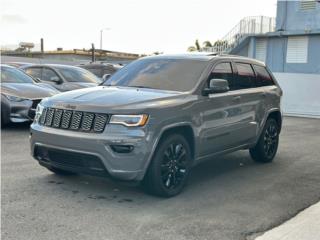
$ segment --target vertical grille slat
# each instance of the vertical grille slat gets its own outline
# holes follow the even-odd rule
[[[90,113],[84,113],[82,122],[81,129],[85,131],[89,131],[91,130],[94,118],[94,114]]]
[[[105,114],[96,114],[95,117],[95,119],[93,128],[95,132],[101,132],[103,131],[106,124],[108,120],[108,116]]]
[[[66,129],[68,129],[69,128],[72,114],[72,111],[64,110],[63,113],[61,125],[61,128]]]
[[[46,126],[51,126],[52,124],[54,113],[55,110],[53,108],[49,108],[47,111],[45,123]]]
[[[70,124],[70,129],[74,130],[78,130],[80,127],[82,117],[83,113],[82,112],[74,111],[72,115],[71,126]]]
[[[47,111],[49,109],[45,108],[42,113],[40,120],[40,124],[43,125],[45,123]]]
[[[44,109],[40,118],[39,124],[44,126],[76,131],[91,132],[100,133],[104,131],[105,127],[109,120],[110,116],[107,114],[103,114],[87,112],[68,110],[59,109],[53,108],[44,108]]]
[[[53,127],[59,128],[60,126],[62,115],[63,111],[60,109],[56,109],[54,114],[53,123]]]

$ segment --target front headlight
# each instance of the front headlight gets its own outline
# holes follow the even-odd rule
[[[20,102],[26,100],[28,100],[23,98],[22,98],[11,95],[5,95],[8,100],[15,102]]]
[[[148,115],[146,114],[142,114],[138,115],[112,115],[109,123],[114,124],[119,124],[130,127],[140,126],[144,126],[146,123],[148,119]]]
[[[39,103],[37,106],[35,115],[34,120],[35,123],[38,123],[42,114],[42,113],[44,109],[44,107]]]

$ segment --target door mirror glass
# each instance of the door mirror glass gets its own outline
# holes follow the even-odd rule
[[[211,79],[209,82],[209,87],[204,89],[204,94],[207,95],[213,93],[223,93],[229,91],[229,85],[227,80],[221,79]]]

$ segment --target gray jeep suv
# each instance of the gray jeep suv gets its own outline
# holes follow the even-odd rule
[[[188,54],[184,55],[165,55],[148,57],[137,60],[118,71],[101,86],[67,92],[43,100],[38,106],[34,122],[31,127],[31,153],[41,165],[58,174],[80,173],[111,177],[122,180],[141,181],[147,190],[156,195],[169,197],[178,194],[185,185],[192,166],[204,160],[213,158],[218,155],[248,148],[252,157],[257,162],[271,162],[276,155],[282,122],[280,103],[282,91],[271,73],[264,64],[256,60],[235,56],[208,54]]]

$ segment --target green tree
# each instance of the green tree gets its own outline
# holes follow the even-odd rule
[[[189,47],[188,47],[187,51],[190,52],[198,51],[197,50],[195,46],[191,46]]]
[[[205,41],[203,42],[203,46],[204,48],[208,47],[212,47],[212,45],[210,41]]]
[[[228,41],[224,40],[217,40],[214,44],[213,46],[216,47],[223,46],[227,47],[228,45]]]
[[[195,46],[197,50],[198,51],[202,50],[201,49],[198,39],[195,41]]]

